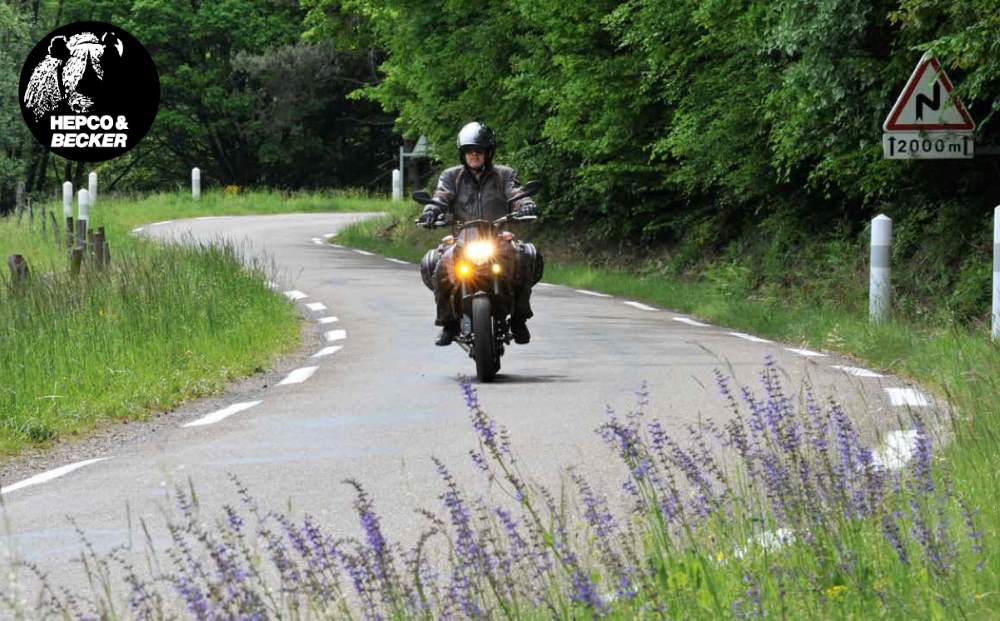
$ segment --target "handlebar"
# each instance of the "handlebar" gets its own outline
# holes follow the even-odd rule
[[[458,221],[460,220],[449,221],[445,219],[439,219],[434,222],[429,224],[418,218],[413,222],[422,228],[426,228],[430,229],[443,227],[453,223],[460,228],[477,223],[490,223],[493,225],[497,225],[510,222],[532,222],[537,220],[537,215],[531,215],[517,216],[512,213],[492,221],[482,220]]]

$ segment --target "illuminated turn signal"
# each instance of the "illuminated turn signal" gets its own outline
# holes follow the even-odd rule
[[[470,266],[466,263],[459,263],[458,267],[458,271],[459,275],[464,276],[468,275],[470,271]]]

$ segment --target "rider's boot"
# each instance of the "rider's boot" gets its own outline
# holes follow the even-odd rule
[[[434,344],[440,346],[446,346],[451,344],[460,331],[459,322],[452,304],[451,293],[447,288],[447,282],[439,282],[437,290],[435,291],[436,305],[436,317],[435,324],[443,327]]]
[[[446,346],[451,344],[456,336],[459,334],[459,324],[456,320],[452,322],[448,322],[443,325],[441,333],[438,336],[435,342],[436,346]]]
[[[526,325],[526,319],[518,317],[512,317],[511,322],[511,330],[515,343],[521,345],[530,343],[530,332]]]
[[[526,325],[526,321],[533,316],[530,304],[531,287],[524,286],[515,290],[514,310],[512,314],[510,327],[515,343],[524,345],[530,342],[530,332]]]

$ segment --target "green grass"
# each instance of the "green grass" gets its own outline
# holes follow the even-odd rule
[[[0,278],[0,443],[0,453],[15,453],[30,445],[44,445],[61,436],[85,433],[103,420],[140,419],[152,411],[168,410],[187,400],[221,391],[228,382],[269,367],[279,355],[292,351],[300,342],[300,321],[292,303],[266,287],[266,279],[274,279],[273,267],[256,261],[243,268],[246,248],[233,245],[165,246],[127,233],[134,227],[155,221],[196,216],[370,209],[373,203],[364,197],[341,194],[288,194],[261,192],[232,195],[212,191],[195,204],[188,197],[169,194],[104,199],[91,211],[90,226],[106,226],[112,254],[112,269],[102,273],[88,264],[78,279],[69,276],[66,250],[56,245],[52,231],[42,232],[37,218],[32,229],[28,217],[0,219],[0,258],[14,253],[25,255],[33,275],[28,287],[10,287],[5,265]]]
[[[827,592],[815,589],[817,570],[830,571],[831,565],[816,558],[802,546],[793,546],[781,564],[793,573],[758,582],[772,616],[791,603],[792,619],[804,614],[821,618],[901,618],[915,614],[922,618],[995,618],[1000,611],[1000,469],[996,465],[1000,455],[1000,347],[990,341],[988,329],[982,325],[964,325],[912,317],[875,326],[868,323],[864,299],[837,299],[826,294],[838,290],[858,292],[862,287],[832,281],[747,287],[738,262],[709,263],[698,278],[680,278],[663,269],[592,266],[558,257],[580,255],[558,247],[547,257],[544,281],[603,292],[656,304],[731,328],[806,347],[819,348],[851,356],[867,366],[912,379],[947,398],[952,406],[951,439],[935,463],[937,476],[953,485],[954,499],[963,499],[978,512],[977,525],[983,532],[983,554],[974,560],[967,546],[962,548],[956,563],[967,571],[953,580],[940,580],[922,565],[904,566],[894,561],[876,524],[837,532],[846,539],[834,543],[830,549],[852,550],[862,557],[870,550],[870,581]],[[339,235],[336,242],[414,261],[441,236],[419,230],[411,224],[418,211],[409,205],[387,204],[388,216],[351,226]],[[741,575],[715,563],[710,570],[692,568],[692,559],[675,558],[661,561],[680,570],[682,581],[713,579],[729,596],[744,588]],[[765,554],[748,573],[755,576],[772,576],[771,560]],[[962,520],[954,503],[947,509],[952,525]],[[933,309],[923,317],[945,317],[946,309]],[[705,548],[722,534],[705,532]],[[976,559],[983,562],[983,571],[971,570]],[[677,615],[704,616],[679,608]],[[837,586],[836,576],[829,576],[829,589]],[[654,546],[648,550],[653,556],[665,552]],[[623,608],[625,618],[639,608]],[[706,619],[712,616],[710,604],[703,611]],[[681,598],[694,606],[697,599]]]

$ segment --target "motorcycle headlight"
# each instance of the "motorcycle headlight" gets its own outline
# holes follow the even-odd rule
[[[492,258],[495,252],[495,244],[490,240],[479,240],[470,242],[465,248],[464,253],[466,258],[477,266],[485,263]]]

